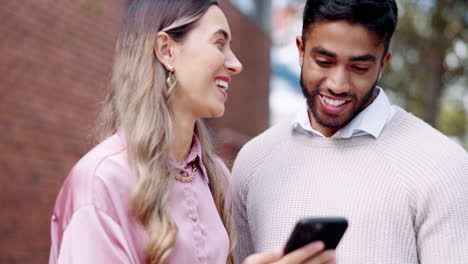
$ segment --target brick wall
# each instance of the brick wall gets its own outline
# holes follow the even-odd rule
[[[270,61],[270,52],[271,42],[269,36],[260,30],[255,24],[226,2],[222,6],[230,24],[233,38],[232,45],[233,50],[243,65],[243,70],[241,74],[233,77],[232,85],[229,90],[229,98],[226,104],[226,110],[224,115],[221,119],[211,120],[210,124],[214,131],[216,136],[216,145],[219,152],[228,166],[231,167],[233,161],[240,148],[248,139],[258,134],[269,127],[269,103]]]
[[[0,6],[0,124],[1,131],[0,142],[2,149],[0,161],[0,204],[1,208],[0,229],[0,263],[47,263],[49,244],[49,217],[58,190],[64,178],[73,164],[90,146],[87,136],[92,128],[97,110],[97,103],[101,100],[108,75],[113,54],[113,46],[125,6],[124,1],[108,0],[64,0],[60,1],[44,0],[3,0]]]
[[[50,243],[49,219],[57,193],[65,177],[73,165],[94,144],[91,133],[109,75],[117,32],[129,0],[1,0],[0,8],[0,174],[0,263],[47,263]],[[268,126],[269,39],[230,5],[225,3],[224,7],[230,21],[235,40],[234,49],[244,66],[244,72],[233,81],[225,119],[208,121],[218,137],[218,147],[224,157],[230,160],[247,138],[257,134]]]

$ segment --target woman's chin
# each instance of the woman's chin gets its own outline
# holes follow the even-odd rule
[[[213,118],[220,118],[224,116],[224,108],[223,110],[218,112],[215,114],[214,114]]]
[[[216,109],[212,109],[212,111],[206,116],[204,117],[207,118],[221,118],[224,114],[225,110],[224,106]]]

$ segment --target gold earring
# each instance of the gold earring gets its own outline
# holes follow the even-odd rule
[[[166,80],[166,82],[169,88],[170,88],[175,84],[176,80],[176,79],[173,73],[174,71],[174,69],[172,65],[169,65],[168,68],[169,68],[168,71],[168,76]]]
[[[168,68],[168,76],[166,80],[167,85],[168,87],[165,93],[165,98],[168,100],[171,96],[173,92],[175,89],[176,81],[177,81],[175,76],[174,73],[174,67],[171,65],[169,65]]]

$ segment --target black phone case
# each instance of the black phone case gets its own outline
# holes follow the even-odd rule
[[[306,217],[308,218],[303,218],[298,221],[286,245],[284,250],[286,254],[311,242],[320,240],[325,243],[325,249],[335,249],[337,246],[348,226],[348,223],[346,219],[341,217],[326,217],[316,218]]]

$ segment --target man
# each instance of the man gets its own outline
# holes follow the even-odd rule
[[[391,58],[389,44],[397,22],[397,7],[394,0],[309,0],[305,5],[302,35],[296,41],[300,57],[302,89],[306,99],[303,107],[289,120],[279,123],[246,144],[237,157],[233,169],[233,179],[235,191],[235,213],[238,233],[237,262],[253,252],[284,245],[296,221],[303,216],[342,216],[348,218],[349,226],[336,251],[338,263],[396,263],[415,264],[468,263],[468,155],[461,147],[416,117],[400,108],[390,104],[383,90],[376,86]]]

